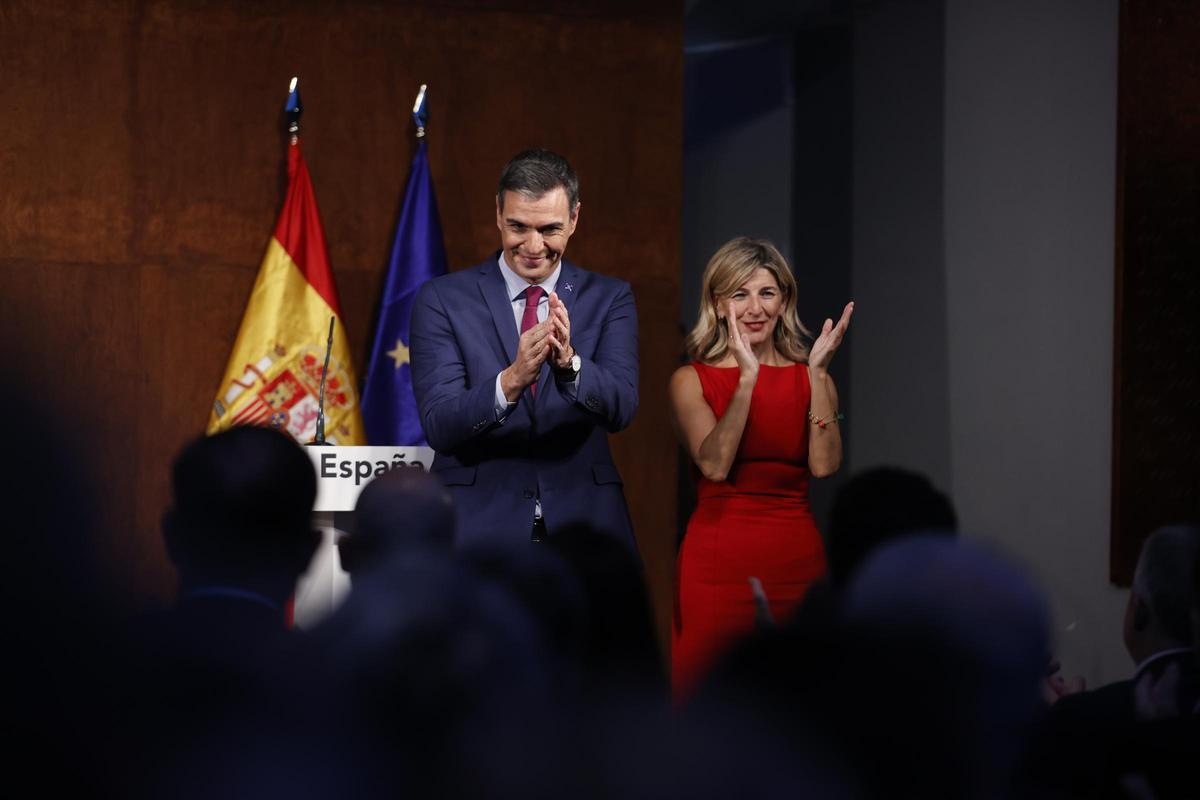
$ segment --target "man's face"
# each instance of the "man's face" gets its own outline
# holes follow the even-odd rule
[[[541,282],[556,269],[578,221],[578,209],[571,215],[567,195],[563,187],[557,187],[538,198],[533,199],[518,192],[506,191],[503,197],[503,209],[497,199],[497,225],[501,233],[505,261],[516,274],[531,283]]]

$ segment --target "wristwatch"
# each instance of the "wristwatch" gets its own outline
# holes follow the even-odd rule
[[[569,362],[569,366],[565,368],[559,368],[555,367],[555,377],[560,380],[569,382],[574,380],[579,374],[581,370],[582,359],[577,352],[571,358]]]

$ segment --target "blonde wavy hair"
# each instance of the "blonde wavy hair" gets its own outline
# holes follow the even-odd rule
[[[747,282],[758,268],[763,268],[772,274],[782,293],[784,304],[773,331],[774,347],[781,355],[795,363],[807,363],[809,347],[805,340],[813,340],[812,335],[799,320],[796,310],[798,287],[791,269],[778,249],[769,241],[738,237],[728,242],[716,251],[707,264],[702,279],[702,295],[697,323],[685,340],[686,352],[691,359],[707,364],[719,363],[728,353],[729,345],[726,328],[718,314],[718,306],[732,296],[735,291]]]

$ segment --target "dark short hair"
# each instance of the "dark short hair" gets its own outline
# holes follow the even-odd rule
[[[497,195],[499,206],[503,208],[504,193],[508,191],[518,192],[531,198],[539,198],[558,187],[562,187],[567,195],[570,215],[574,217],[579,201],[579,183],[577,175],[565,157],[545,149],[528,149],[517,154],[506,164],[500,176]]]
[[[315,471],[303,448],[281,432],[259,427],[235,427],[208,437],[201,437],[187,446],[175,461],[172,474],[173,508],[179,534],[188,540],[188,547],[208,560],[220,561],[253,553],[265,555],[276,551],[281,543],[308,533],[317,485]]]
[[[957,517],[951,501],[922,474],[896,467],[882,466],[857,473],[837,490],[831,507],[828,543],[828,560],[831,579],[836,586],[844,586],[861,563],[875,550],[889,541],[917,533],[953,534],[957,527]]]

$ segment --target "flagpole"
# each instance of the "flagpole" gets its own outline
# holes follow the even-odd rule
[[[425,137],[425,128],[427,121],[426,92],[427,88],[427,84],[422,84],[420,88],[413,107],[412,114],[417,127],[416,134],[417,139],[421,139]]]
[[[325,431],[325,417],[324,412],[326,383],[334,336],[335,316],[330,316],[326,351],[321,374],[318,405],[314,439],[307,445],[314,446],[326,446]],[[300,121],[303,111],[298,85],[298,76],[294,76],[289,83],[288,95],[285,106],[285,116],[291,145],[295,147],[299,143]]]
[[[429,100],[427,84],[421,84],[411,109],[415,130],[415,148],[392,243],[362,398],[363,419],[369,442],[376,445],[417,445],[426,442],[413,388],[409,346],[411,313],[415,298],[424,282],[447,273],[444,239],[427,158]]]
[[[300,119],[303,112],[298,85],[298,77],[293,76],[289,85],[288,96],[285,107],[285,115],[287,123],[287,131],[290,135],[290,143],[295,146],[299,141]]]

